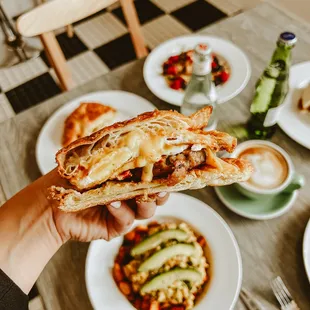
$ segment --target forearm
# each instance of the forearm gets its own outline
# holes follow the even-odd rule
[[[26,293],[28,293],[46,264],[59,248],[62,242],[56,229],[53,219],[53,212],[46,197],[47,195],[47,189],[53,181],[53,175],[48,175],[33,183],[6,202],[0,209],[0,268]]]

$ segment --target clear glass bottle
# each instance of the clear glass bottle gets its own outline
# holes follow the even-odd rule
[[[198,110],[208,105],[213,107],[213,111],[207,127],[204,129],[209,130],[216,129],[217,123],[216,111],[217,105],[217,96],[216,92],[215,87],[212,81],[212,60],[211,49],[208,45],[204,44],[200,44],[195,47],[193,58],[193,71],[191,79],[188,84],[185,91],[183,102],[181,108],[181,113],[188,116],[194,113]]]

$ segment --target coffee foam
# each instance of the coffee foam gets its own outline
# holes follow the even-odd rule
[[[252,146],[244,150],[240,153],[239,157],[250,161],[254,167],[254,171],[251,177],[247,182],[250,185],[259,189],[273,189],[279,187],[283,183],[284,183],[288,175],[288,165],[285,159],[281,153],[270,147],[262,146]]]

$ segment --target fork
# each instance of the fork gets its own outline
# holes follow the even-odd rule
[[[239,297],[240,295],[240,298],[245,305],[248,310],[261,310],[265,309],[263,307],[246,289],[242,288]]]
[[[300,310],[296,303],[293,299],[290,293],[280,277],[278,276],[270,282],[273,292],[280,305],[282,310]]]

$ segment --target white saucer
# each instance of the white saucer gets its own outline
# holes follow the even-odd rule
[[[81,102],[93,101],[97,101],[115,108],[118,112],[116,117],[116,121],[121,121],[132,118],[146,111],[152,111],[156,108],[149,101],[139,96],[132,93],[116,90],[118,91],[102,91],[90,93],[72,100],[57,110],[47,121],[42,128],[37,141],[36,148],[36,157],[37,163],[42,174],[46,174],[51,170],[56,167],[55,158],[55,154],[62,146],[61,144],[64,126],[64,122],[68,115],[74,111],[79,106]]]
[[[167,84],[162,74],[162,65],[170,56],[175,55],[187,50],[193,49],[197,44],[205,42],[211,46],[214,53],[221,55],[228,63],[231,69],[230,78],[225,84],[216,88],[217,89],[218,99],[219,103],[224,103],[231,99],[241,92],[247,84],[251,75],[251,68],[249,60],[243,51],[231,42],[218,37],[203,35],[188,35],[171,39],[163,43],[153,50],[148,56],[144,65],[143,73],[145,81],[148,87],[156,96],[165,101],[174,105],[180,106],[183,100],[184,92],[173,90]]]
[[[283,193],[278,194],[271,198],[264,198],[260,200],[251,199],[243,195],[236,189],[234,185],[230,185],[228,186],[216,187],[215,191],[219,198],[226,207],[235,213],[242,216],[250,219],[261,220],[267,220],[275,218],[280,216],[289,211],[298,197],[298,189],[289,194]]]

